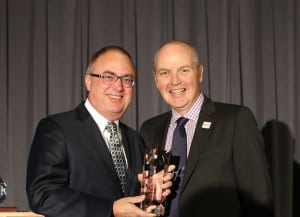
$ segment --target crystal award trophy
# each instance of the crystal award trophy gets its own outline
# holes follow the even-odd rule
[[[163,178],[168,168],[170,158],[170,154],[164,151],[160,151],[156,146],[155,148],[147,149],[144,156],[143,175],[143,179],[141,189],[141,194],[145,196],[145,200],[141,204],[141,208],[146,211],[151,212],[159,216],[164,215],[165,209],[163,203],[164,199],[162,194],[163,192],[162,186],[163,182]]]

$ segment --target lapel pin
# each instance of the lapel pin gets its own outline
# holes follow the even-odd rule
[[[209,129],[211,125],[211,122],[204,121],[202,125],[202,128],[207,129]]]

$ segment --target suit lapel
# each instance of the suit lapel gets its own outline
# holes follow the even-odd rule
[[[131,166],[133,165],[132,160],[132,154],[131,152],[133,148],[133,147],[130,146],[135,144],[134,143],[129,135],[129,133],[126,127],[120,122],[119,121],[119,126],[121,130],[122,134],[122,141],[125,152],[128,165],[126,185],[127,185],[126,190],[124,194],[127,195],[130,189],[128,186],[130,186],[130,182],[132,182],[132,178],[133,174],[132,175],[132,170]],[[119,186],[121,184],[118,178]]]
[[[168,112],[162,119],[162,125],[164,130],[161,130],[161,128],[157,128],[157,132],[154,134],[156,135],[154,141],[155,139],[155,144],[152,145],[157,145],[158,143],[158,147],[160,150],[164,150],[167,136],[168,130],[169,125],[171,120],[171,112]]]
[[[161,115],[155,119],[155,122],[150,124],[147,129],[144,129],[145,133],[143,134],[142,132],[142,137],[144,138],[145,146],[148,148],[152,148],[156,145],[158,145],[158,147],[160,150],[164,150],[165,146],[168,129],[170,123],[171,117],[171,112],[168,112]],[[147,134],[148,132],[149,130],[151,133],[152,134]]]
[[[91,151],[97,155],[97,159],[103,164],[108,171],[108,173],[115,174],[115,171],[113,163],[111,157],[110,152],[102,135],[100,132],[98,127],[96,123],[85,107],[83,103],[76,108],[76,112],[77,118],[81,121],[83,125],[81,134],[86,138],[86,145],[87,145],[94,151]],[[111,178],[112,178],[112,182],[115,183],[113,186],[120,186],[120,182],[116,175],[112,175]],[[122,192],[121,188],[117,190],[121,195],[123,193]]]
[[[201,111],[198,120],[194,135],[189,153],[185,174],[183,180],[182,187],[182,191],[183,191],[193,172],[196,166],[207,143],[206,142],[214,127],[216,122],[216,118],[215,115],[213,115],[215,111],[215,107],[214,103],[207,98],[205,97]]]

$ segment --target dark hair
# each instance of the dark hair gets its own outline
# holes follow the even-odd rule
[[[132,62],[132,59],[129,53],[123,48],[119,46],[108,46],[104,47],[94,53],[90,61],[90,64],[94,63],[97,59],[98,57],[107,52],[110,51],[114,50],[119,51],[127,56],[128,56],[128,57]]]
[[[107,46],[102,48],[94,53],[90,60],[89,65],[88,65],[86,73],[90,73],[90,69],[94,63],[99,57],[107,52],[111,51],[115,50],[113,51],[118,51],[123,54],[127,56],[130,60],[133,66],[134,66],[134,64],[130,55],[125,49],[119,46],[114,46],[114,45],[112,46]]]

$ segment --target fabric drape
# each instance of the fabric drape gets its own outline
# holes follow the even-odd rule
[[[137,130],[143,121],[169,109],[160,96],[155,86],[153,78],[153,55],[162,43],[174,39],[185,40],[195,45],[200,55],[200,62],[204,64],[204,80],[201,86],[203,92],[216,101],[246,105],[253,111],[261,129],[267,128],[273,132],[266,137],[266,143],[274,186],[274,201],[276,216],[292,217],[293,189],[299,189],[299,184],[293,182],[293,167],[299,170],[300,154],[300,117],[299,113],[300,97],[299,85],[300,53],[300,2],[296,0],[176,0],[73,0],[0,0],[0,175],[7,184],[7,200],[0,206],[14,206],[21,210],[29,210],[25,193],[25,181],[28,152],[38,120],[47,115],[71,109],[81,102],[86,96],[83,78],[89,59],[93,52],[106,45],[119,45],[127,49],[134,59],[137,69],[137,82],[133,101],[122,121]],[[271,121],[284,124],[285,128],[277,127],[268,127]],[[284,140],[286,133],[287,130],[291,140]]]

